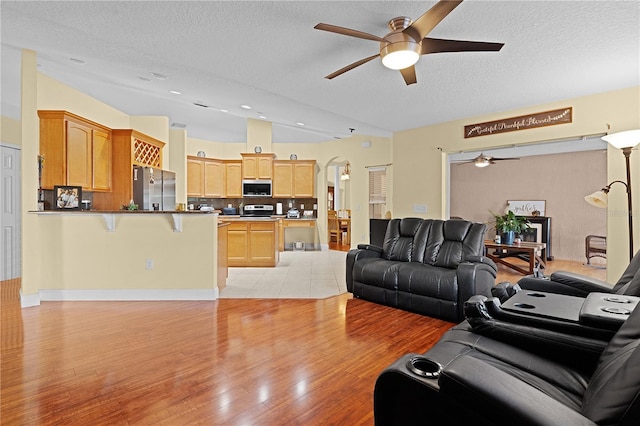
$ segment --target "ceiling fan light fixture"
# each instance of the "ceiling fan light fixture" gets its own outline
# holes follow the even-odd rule
[[[479,161],[475,161],[474,164],[477,167],[482,168],[486,167],[490,165],[490,162],[486,160],[481,160]]]
[[[401,41],[389,43],[384,43],[380,51],[383,65],[389,69],[396,70],[404,69],[414,65],[420,59],[421,46],[408,36],[404,36],[407,38]]]

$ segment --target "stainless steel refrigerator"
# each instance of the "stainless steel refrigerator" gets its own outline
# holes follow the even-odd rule
[[[175,211],[176,205],[176,198],[175,194],[176,182],[175,172],[150,167],[138,166],[133,166],[133,200],[140,210],[150,210]]]

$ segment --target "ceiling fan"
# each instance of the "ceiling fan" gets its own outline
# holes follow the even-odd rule
[[[482,153],[478,156],[471,160],[458,162],[457,164],[466,164],[473,163],[477,167],[486,167],[493,164],[497,161],[514,160],[519,160],[520,158],[513,157],[511,158],[499,158],[485,155]]]
[[[463,0],[441,0],[415,21],[407,17],[396,17],[389,21],[388,25],[392,32],[382,37],[352,29],[321,23],[317,24],[314,28],[316,29],[369,40],[377,41],[381,44],[379,53],[357,61],[340,69],[326,76],[327,79],[331,79],[368,62],[380,56],[384,67],[400,71],[407,85],[413,84],[417,82],[414,64],[418,61],[420,56],[426,54],[448,52],[483,51],[499,51],[504,44],[500,43],[439,39],[426,37],[448,14],[460,4]]]

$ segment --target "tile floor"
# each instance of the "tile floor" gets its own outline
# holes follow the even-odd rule
[[[280,260],[276,267],[262,267],[250,268],[230,267],[226,286],[220,293],[220,298],[325,298],[341,294],[346,292],[345,269],[346,252],[330,250],[320,251],[287,251],[280,253]]]

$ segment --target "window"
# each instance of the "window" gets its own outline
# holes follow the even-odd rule
[[[369,167],[369,217],[372,219],[380,219],[384,218],[384,215],[387,210],[386,205],[386,167]]]

